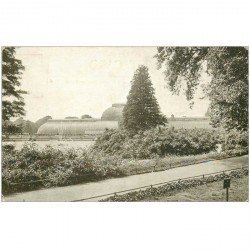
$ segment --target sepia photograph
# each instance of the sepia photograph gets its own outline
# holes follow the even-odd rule
[[[70,202],[100,201],[107,202],[131,202],[135,201],[148,202],[154,201],[161,202],[191,202],[195,201],[212,202],[248,202],[248,47],[13,47],[3,46],[2,51],[2,202],[36,202],[53,201]]]
[[[106,0],[41,0],[2,0],[0,4],[1,119],[0,172],[0,248],[6,250],[157,250],[249,250],[250,217],[249,188],[249,45],[250,1],[244,0],[190,0],[158,0],[154,1],[128,0],[124,1]]]

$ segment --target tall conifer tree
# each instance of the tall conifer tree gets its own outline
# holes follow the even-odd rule
[[[159,105],[155,97],[155,92],[148,72],[148,68],[144,65],[140,65],[137,69],[131,82],[132,84],[131,89],[127,98],[127,103],[123,111],[123,125],[125,129],[134,134],[140,131],[146,130],[157,126],[158,125],[166,125],[167,121],[166,117],[160,113]]]

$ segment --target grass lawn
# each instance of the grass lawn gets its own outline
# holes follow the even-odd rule
[[[157,197],[151,197],[141,201],[175,201],[173,202],[180,201],[212,201],[210,202],[217,201],[226,201],[226,189],[223,189],[223,181],[219,181],[217,182],[209,183],[205,185],[199,186],[185,190],[181,191],[174,191],[165,195]],[[248,180],[248,176],[237,179],[231,179],[231,187],[229,190],[229,201],[234,201],[238,202],[243,201],[248,201],[249,194],[248,189],[249,189]]]
[[[212,152],[205,154],[196,155],[182,156],[167,156],[163,158],[143,159],[145,160],[132,159],[122,161],[124,162],[118,167],[123,171],[125,175],[133,175],[151,172],[154,171],[160,171],[167,170],[173,168],[186,166],[200,163],[210,161],[216,160],[245,155],[249,152],[246,148],[241,150],[230,150],[223,152]]]

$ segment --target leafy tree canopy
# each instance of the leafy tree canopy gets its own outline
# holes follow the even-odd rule
[[[127,103],[123,110],[123,124],[124,128],[133,133],[136,133],[141,130],[146,130],[157,126],[158,125],[164,125],[167,121],[166,117],[161,114],[158,103],[155,97],[155,92],[151,82],[147,66],[141,65],[137,69],[131,82],[132,86],[127,99]]]
[[[2,49],[2,121],[8,121],[11,117],[15,117],[20,116],[25,114],[24,107],[24,101],[22,95],[28,93],[20,89],[20,81],[22,73],[24,69],[21,60],[16,59],[15,56],[16,50],[15,52],[15,47],[6,47]]]
[[[8,121],[4,121],[2,124],[2,132],[3,134],[9,136],[7,135],[13,134],[17,134],[22,133],[22,126],[20,125],[16,125],[13,123]]]
[[[156,56],[159,68],[164,65],[165,69],[164,73],[167,81],[167,85],[174,94],[178,94],[185,84],[187,100],[191,101],[198,86],[200,84],[201,72],[205,70],[207,74],[211,76],[211,82],[204,88],[204,92],[210,100],[210,112],[211,122],[214,127],[221,126],[228,129],[248,130],[248,49],[244,47],[158,47]]]

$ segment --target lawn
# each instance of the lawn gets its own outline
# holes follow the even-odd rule
[[[182,156],[171,156],[160,158],[161,157],[150,159],[140,160],[136,159],[132,160],[124,160],[119,167],[123,171],[125,175],[130,175],[146,173],[154,171],[160,171],[167,170],[172,168],[181,167],[204,162],[216,160],[223,159],[245,155],[249,152],[246,148],[243,150],[230,150],[223,152],[212,152],[205,154],[196,155]]]
[[[164,201],[162,202],[171,201],[175,201],[173,202],[180,201],[207,201],[211,202],[226,201],[226,189],[223,189],[223,181],[219,181],[217,182],[210,183],[181,191],[174,191],[165,195],[157,197],[151,197],[141,201]],[[248,180],[248,176],[237,179],[231,179],[231,187],[229,190],[229,201],[233,201],[237,202],[248,201],[249,194],[248,189],[249,189]]]

